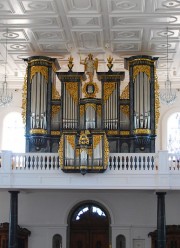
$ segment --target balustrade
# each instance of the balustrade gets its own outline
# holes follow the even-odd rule
[[[131,171],[146,171],[147,173],[151,171],[156,171],[167,172],[167,173],[175,171],[180,171],[180,154],[172,154],[165,151],[160,151],[157,153],[110,153],[109,157],[109,161],[107,170],[112,171],[126,171],[127,173]],[[59,170],[60,167],[59,162],[59,157],[58,153],[12,153],[9,151],[2,151],[0,154],[0,172],[6,171],[31,170],[33,171],[38,170],[50,170],[48,171],[55,170]]]

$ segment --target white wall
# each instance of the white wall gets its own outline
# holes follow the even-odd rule
[[[156,229],[157,213],[157,197],[154,191],[107,190],[92,190],[88,191],[84,190],[63,190],[49,191],[46,190],[42,191],[22,191],[19,195],[19,225],[27,228],[31,231],[31,235],[29,239],[29,248],[39,247],[40,248],[50,248],[52,244],[52,236],[58,233],[62,235],[63,239],[63,248],[66,248],[66,231],[68,223],[67,221],[70,210],[78,203],[82,201],[91,200],[96,201],[106,208],[110,215],[112,232],[112,247],[115,247],[115,242],[117,234],[124,234],[126,237],[127,247],[131,248],[132,246],[133,239],[145,239],[145,248],[150,248],[150,239],[147,234],[155,229]],[[179,205],[180,207],[180,192],[178,191],[171,192],[167,192],[166,199],[166,224],[180,224]],[[9,204],[10,196],[8,191],[0,191],[0,222],[8,222],[9,218]]]
[[[13,98],[12,102],[8,105],[3,107],[0,107],[0,150],[2,150],[2,138],[3,134],[2,136],[3,128],[3,121],[6,115],[11,112],[17,112],[22,113],[22,90],[18,89],[19,90],[13,90]]]

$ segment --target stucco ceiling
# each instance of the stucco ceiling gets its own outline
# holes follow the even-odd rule
[[[6,46],[8,51],[7,62],[7,67],[8,81],[11,87],[18,88],[22,85],[26,67],[23,58],[36,55],[43,55],[58,58],[61,67],[61,71],[67,71],[67,61],[70,54],[74,57],[75,61],[74,71],[83,71],[83,67],[79,62],[80,54],[83,59],[90,52],[99,59],[99,71],[107,71],[106,60],[109,55],[114,56],[114,63],[113,70],[118,71],[125,71],[124,66],[124,58],[134,55],[149,55],[159,57],[157,68],[158,77],[161,87],[163,87],[163,83],[166,78],[167,66],[167,26],[168,28],[168,40],[169,60],[168,62],[170,74],[170,78],[173,83],[173,87],[180,88],[180,49],[179,45],[180,33],[180,0],[75,0],[43,0],[39,1],[33,0],[0,0],[0,79],[3,80],[5,68]],[[126,71],[126,76],[125,81],[128,81],[128,71]]]

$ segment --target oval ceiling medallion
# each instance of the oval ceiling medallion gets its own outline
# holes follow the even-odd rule
[[[40,33],[40,38],[54,39],[59,37],[58,36],[57,33],[43,32],[44,33]]]
[[[117,8],[128,9],[128,10],[136,7],[136,4],[129,1],[120,1],[122,2],[117,2],[115,3]]]
[[[164,1],[162,4],[162,6],[169,8],[175,8],[179,6],[180,6],[180,3],[176,2],[178,1],[169,0],[171,1]]]
[[[132,44],[121,44],[117,46],[118,49],[123,50],[129,50],[134,48],[134,45]]]
[[[12,39],[19,37],[19,34],[14,32],[9,32],[9,31],[3,34],[4,39],[5,38],[14,38]]]
[[[127,32],[120,31],[122,32],[119,32],[115,35],[119,38],[130,38],[135,37],[135,32],[129,31],[130,32],[125,31]]]
[[[157,33],[159,36],[163,37],[167,37],[168,34],[168,37],[172,37],[174,34],[174,32],[172,31],[167,31],[169,32],[165,31],[161,31]]]
[[[167,44],[169,45],[162,43],[158,45],[157,44],[157,48],[163,48],[163,49],[168,47],[169,49],[171,46],[171,44]]]
[[[15,50],[19,49],[17,50],[25,50],[26,49],[26,45],[18,44],[14,44],[10,46],[11,49]]]
[[[43,2],[45,3],[40,2],[34,3],[36,2],[32,3],[29,3],[28,6],[30,9],[37,10],[43,10],[47,9],[47,3]]]

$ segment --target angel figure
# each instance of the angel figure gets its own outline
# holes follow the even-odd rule
[[[91,53],[87,55],[89,56],[85,58],[84,63],[81,59],[80,57],[80,64],[83,64],[84,66],[84,70],[89,77],[89,82],[93,82],[94,71],[98,72],[97,71],[98,67],[98,61],[97,57],[96,59],[93,59],[93,55]]]

